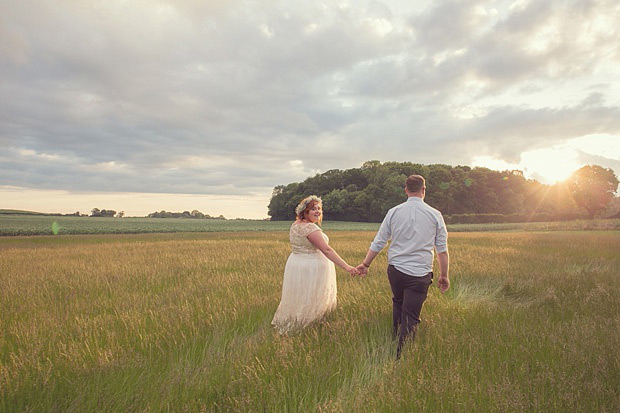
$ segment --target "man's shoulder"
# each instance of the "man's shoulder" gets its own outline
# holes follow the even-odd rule
[[[426,203],[422,204],[428,209],[433,212],[440,215],[443,214],[439,210]]]
[[[422,208],[423,208],[429,213],[436,217],[438,219],[443,219],[443,216],[441,212],[437,209],[424,202],[422,204]]]
[[[409,206],[408,202],[404,202],[402,203],[397,205],[389,209],[388,211],[389,215],[391,213],[393,213],[398,210],[403,208],[407,208]]]
[[[392,210],[393,210],[404,207],[407,205],[407,202],[403,202],[403,203],[398,204],[394,206],[391,208],[389,209]]]
[[[443,218],[441,211],[431,206],[422,200],[421,202],[408,202],[406,201],[391,208],[387,212],[386,216],[392,215],[397,211],[409,208],[420,208],[429,213],[437,218]]]

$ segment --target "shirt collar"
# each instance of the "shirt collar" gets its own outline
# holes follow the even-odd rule
[[[410,197],[408,197],[407,202],[423,202],[424,200],[422,198],[414,196]]]

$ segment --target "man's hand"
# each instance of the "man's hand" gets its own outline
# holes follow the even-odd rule
[[[355,268],[358,270],[359,274],[359,276],[363,278],[367,275],[368,271],[368,267],[367,267],[362,263]]]
[[[442,294],[449,289],[450,285],[450,282],[448,276],[439,276],[438,281],[438,287],[440,290],[440,291]]]
[[[348,264],[345,270],[350,273],[351,276],[360,275],[359,271],[356,267],[348,266]]]

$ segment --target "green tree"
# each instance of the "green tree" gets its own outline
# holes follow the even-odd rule
[[[354,200],[354,198],[351,193],[344,189],[335,189],[322,197],[323,201],[323,208],[325,216],[325,219],[332,220],[346,220],[350,214],[350,208]]]
[[[109,210],[103,209],[100,211],[102,217],[113,217],[116,215],[116,211],[114,210]]]
[[[614,195],[618,187],[619,181],[612,169],[603,167],[596,165],[586,165],[573,173],[569,179],[569,189],[577,205],[586,210],[590,218],[594,218],[599,213],[605,210],[614,197]]]
[[[497,171],[486,168],[447,165],[441,164],[425,165],[408,162],[381,162],[375,159],[364,163],[361,167],[341,171],[336,169],[309,177],[302,182],[276,186],[273,191],[269,206],[269,214],[272,220],[294,220],[294,210],[298,202],[305,197],[312,194],[323,198],[326,219],[367,222],[380,222],[390,208],[404,201],[405,197],[403,190],[407,175],[418,174],[425,176],[427,183],[427,202],[447,215],[464,214],[480,214],[525,215],[543,214],[568,217],[574,217],[577,211],[577,204],[568,188],[568,184],[550,186],[526,179],[521,171]],[[609,203],[617,186],[617,180],[613,174],[606,178],[609,185],[602,203],[592,213],[597,214]],[[593,202],[589,198],[600,199],[589,195],[584,197],[584,202]],[[591,167],[600,172],[602,167]],[[611,173],[609,169],[604,175]]]
[[[303,199],[303,195],[302,184],[296,183],[292,183],[285,186],[281,185],[275,187],[272,193],[272,197],[268,207],[268,213],[272,220],[291,220],[295,219],[295,208],[299,202]]]
[[[197,219],[201,219],[205,218],[205,215],[201,212],[198,210],[193,210],[191,213],[191,217]]]
[[[432,165],[429,170],[428,174],[424,176],[426,181],[426,202],[444,213],[449,214],[451,209],[453,187],[452,180],[451,167],[447,165]],[[403,182],[407,179],[405,176]]]

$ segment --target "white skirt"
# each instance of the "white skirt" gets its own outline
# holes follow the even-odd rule
[[[285,334],[304,327],[321,318],[327,313],[335,309],[337,302],[337,294],[336,273],[334,263],[327,259],[320,251],[314,253],[292,253],[286,263],[283,280],[281,301],[271,323],[280,334]]]

